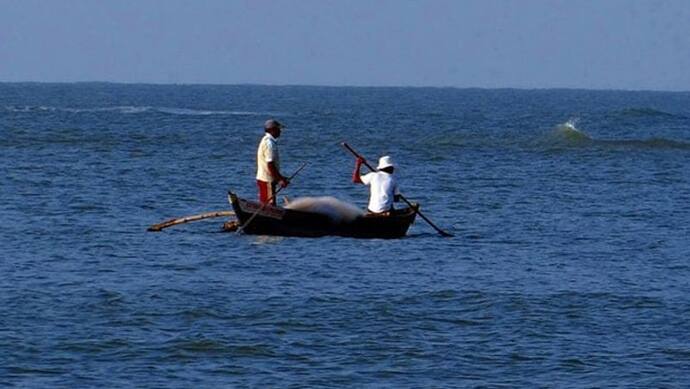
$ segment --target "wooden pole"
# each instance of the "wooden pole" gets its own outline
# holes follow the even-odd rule
[[[166,221],[150,226],[146,231],[156,232],[160,231],[165,228],[180,224],[211,218],[229,216],[234,216],[236,212],[230,211],[213,211],[200,214],[170,219]]]
[[[264,210],[273,200],[284,187],[279,187],[276,191],[259,209],[255,211],[252,215],[244,224],[240,225],[237,231],[239,232],[243,232],[244,228],[250,224],[260,212]],[[288,183],[305,167],[307,163],[305,162],[288,178]]]
[[[413,206],[413,205],[406,197],[399,193],[400,198],[416,213],[421,217],[432,227],[441,235],[445,237],[453,237],[453,235],[443,230],[438,227],[429,219],[420,212],[418,208]],[[376,170],[348,144],[346,142],[342,142],[342,145],[354,155],[358,157],[363,159],[363,163],[373,172],[377,171]]]

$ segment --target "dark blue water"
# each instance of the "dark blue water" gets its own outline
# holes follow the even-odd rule
[[[690,93],[553,90],[511,90],[75,84],[0,84],[0,384],[40,387],[687,387],[690,375]],[[387,152],[397,160],[402,193],[421,204],[427,216],[456,237],[443,239],[420,219],[401,240],[312,239],[261,237],[218,232],[223,219],[213,219],[149,234],[145,228],[166,218],[228,208],[226,190],[254,198],[255,148],[269,116],[289,125],[280,140],[283,169],[289,173],[305,161],[308,165],[284,193],[291,197],[329,195],[365,207],[367,189],[349,182],[354,159],[338,145],[345,139],[371,160]]]

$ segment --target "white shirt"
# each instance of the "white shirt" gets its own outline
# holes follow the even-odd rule
[[[270,133],[266,133],[259,143],[257,154],[257,172],[256,179],[266,182],[273,182],[277,179],[272,176],[268,166],[268,162],[273,162],[279,171],[279,154],[276,140]]]
[[[387,172],[377,171],[361,176],[361,181],[366,185],[370,185],[370,199],[368,207],[369,211],[377,213],[391,210],[394,199],[394,195],[398,193],[398,186],[394,175],[386,173]]]

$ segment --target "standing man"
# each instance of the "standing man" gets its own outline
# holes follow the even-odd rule
[[[265,134],[259,144],[257,154],[257,173],[256,177],[260,203],[266,203],[270,201],[273,205],[276,205],[275,192],[276,194],[276,184],[280,184],[283,187],[287,187],[289,183],[288,179],[280,173],[279,153],[276,140],[280,137],[281,131],[284,126],[276,120],[270,119],[264,123]]]
[[[360,175],[360,170],[361,166],[364,161],[361,157],[357,159],[352,179],[353,183],[365,184],[370,186],[370,198],[368,206],[369,213],[386,215],[390,215],[394,211],[393,202],[400,199],[397,182],[393,174],[395,169],[393,161],[390,156],[382,156],[379,160],[376,172],[372,172],[364,175]]]

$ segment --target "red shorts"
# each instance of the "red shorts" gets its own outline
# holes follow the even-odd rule
[[[258,193],[259,197],[259,201],[262,203],[266,203],[270,201],[274,205],[276,205],[275,193],[276,193],[276,183],[269,183],[261,180],[257,180]]]

